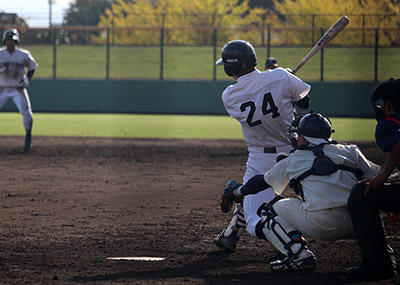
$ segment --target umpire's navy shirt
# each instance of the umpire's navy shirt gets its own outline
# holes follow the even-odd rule
[[[392,147],[400,138],[400,111],[392,115],[386,116],[379,120],[377,126],[376,125],[375,137],[377,145],[385,152],[389,152]]]

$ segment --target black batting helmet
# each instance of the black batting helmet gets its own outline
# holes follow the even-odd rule
[[[19,39],[19,34],[17,30],[18,29],[12,28],[11,29],[7,29],[3,34],[3,44],[5,44],[6,39],[11,39],[15,41],[18,45],[20,38]]]
[[[267,58],[265,64],[265,69],[273,69],[278,67],[277,60],[275,58],[269,57],[271,58]]]
[[[330,120],[326,117],[319,113],[308,113],[301,118],[297,129],[297,134],[313,138],[320,138],[329,139],[334,131],[332,129]]]
[[[225,73],[229,76],[238,76],[242,75],[246,73],[246,71],[250,70],[257,65],[257,61],[256,54],[254,49],[250,43],[242,40],[234,40],[229,42],[223,47],[222,52],[222,58],[218,59],[215,65],[224,65]]]

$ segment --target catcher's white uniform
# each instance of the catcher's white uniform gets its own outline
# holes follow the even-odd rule
[[[330,175],[319,176],[313,175],[309,176],[301,181],[304,195],[304,201],[296,198],[288,198],[280,200],[273,204],[273,208],[278,216],[291,226],[306,236],[321,240],[334,240],[354,237],[354,232],[351,220],[346,207],[350,191],[357,182],[355,175],[348,171],[339,170]],[[297,150],[286,158],[277,163],[273,168],[264,175],[264,179],[274,190],[277,194],[281,194],[286,187],[288,186],[290,179],[297,177],[312,168],[311,167],[315,158],[311,150]],[[363,178],[369,178],[375,175],[379,170],[379,166],[368,160],[355,145],[329,144],[324,146],[323,151],[335,164],[344,165],[361,169],[364,173]]]
[[[293,110],[293,103],[303,99],[308,93],[311,87],[300,79],[282,68],[275,68],[277,69],[261,72],[257,69],[249,73],[239,77],[237,83],[229,86],[225,90],[222,95],[222,100],[227,111],[231,117],[239,121],[241,125],[244,139],[248,147],[249,155],[243,180],[244,183],[255,175],[259,174],[263,174],[274,166],[277,154],[281,152],[288,153],[292,148],[290,141],[287,135],[287,130],[294,119]],[[260,219],[256,212],[261,204],[272,199],[275,195],[273,189],[269,188],[254,195],[246,196],[243,204],[247,230],[251,235],[256,236],[255,231],[255,227]]]
[[[8,99],[12,98],[23,118],[23,123],[26,130],[30,130],[32,125],[32,113],[30,101],[26,88],[24,88],[22,82],[24,78],[26,70],[30,71],[36,68],[38,65],[31,55],[29,51],[17,48],[10,54],[5,47],[0,50],[0,107],[1,109],[8,100]]]

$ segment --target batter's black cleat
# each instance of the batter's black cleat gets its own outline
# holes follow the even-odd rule
[[[235,251],[236,247],[236,243],[238,242],[239,238],[235,232],[228,236],[224,236],[224,231],[218,238],[214,240],[214,243],[220,248],[228,252],[232,252]]]
[[[24,151],[24,152],[28,152],[31,151],[32,147],[32,138],[31,133],[27,133],[25,137]]]

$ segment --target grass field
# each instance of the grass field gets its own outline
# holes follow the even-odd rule
[[[73,136],[98,137],[155,138],[191,138],[214,139],[243,139],[239,123],[227,116],[198,116],[176,115],[142,115],[120,114],[60,114],[38,113],[34,115],[34,125],[33,134],[41,136]],[[338,140],[374,140],[374,129],[377,122],[373,119],[360,119],[334,118],[332,121],[333,127],[336,131],[332,137]],[[21,116],[17,113],[0,113],[0,135],[24,135]]]
[[[374,79],[374,48],[341,48],[329,47],[324,50],[324,81],[370,81]],[[164,79],[171,80],[212,80],[214,64],[213,47],[164,47]],[[70,46],[62,45],[57,47],[56,53],[57,57],[57,67],[56,72],[57,78],[92,79],[104,79],[106,75],[106,46]],[[110,79],[160,79],[160,47],[117,47],[110,48]],[[391,76],[398,77],[400,73],[400,48],[380,48],[379,52],[378,79],[386,79]],[[52,46],[36,46],[21,46],[29,49],[39,64],[35,78],[53,78],[53,53]],[[281,66],[294,68],[310,49],[308,48],[277,48],[271,47],[271,56],[275,56]],[[313,81],[320,80],[320,53],[311,59],[297,74],[301,79]],[[262,70],[267,52],[266,48],[257,48],[258,62],[258,68]],[[217,80],[227,80],[228,78],[224,73],[223,68],[217,68]],[[216,51],[219,58],[221,46]]]

